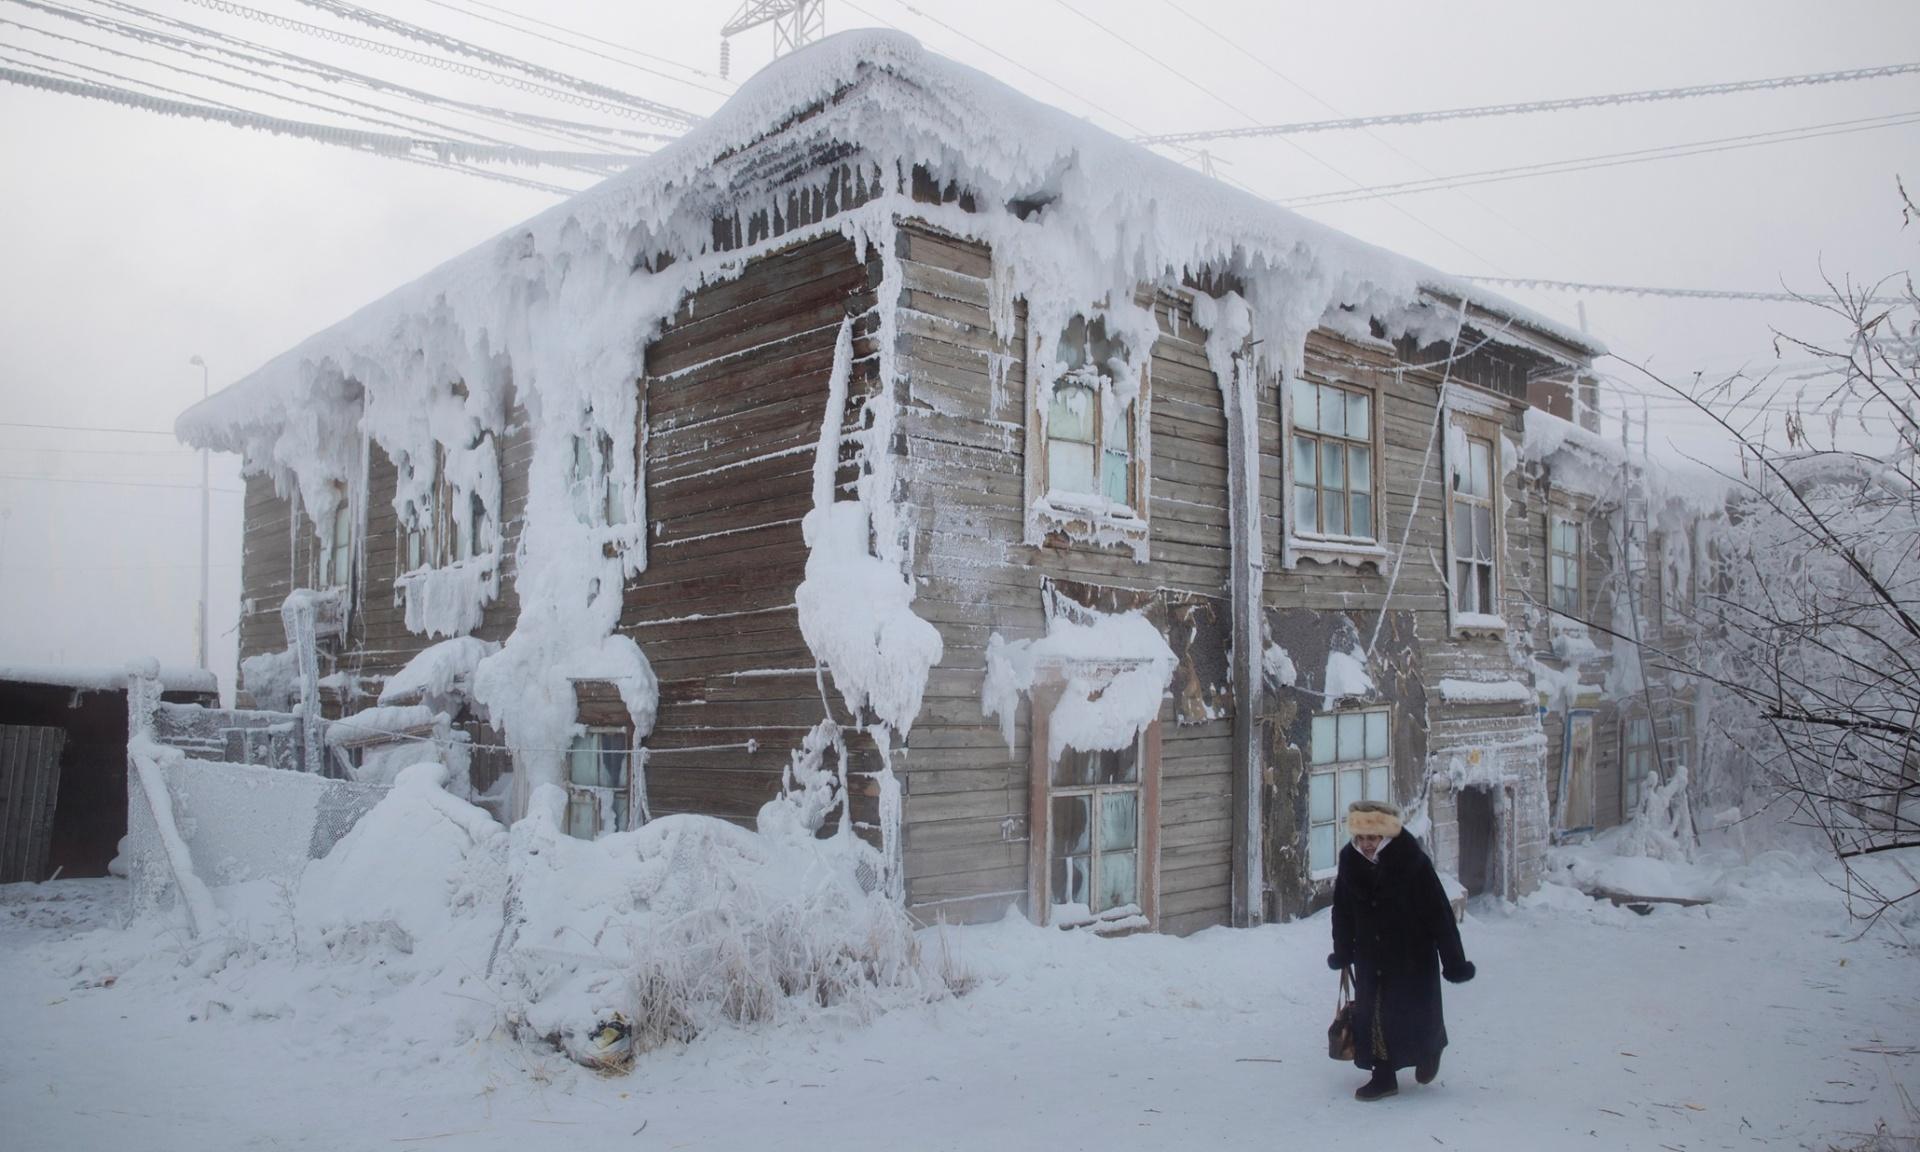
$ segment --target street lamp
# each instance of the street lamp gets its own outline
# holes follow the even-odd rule
[[[203,670],[209,670],[208,647],[209,616],[209,544],[210,520],[209,451],[203,447],[201,451],[201,503],[200,576],[199,599],[195,635],[198,666]],[[189,359],[189,364],[201,368],[203,378],[203,401],[210,394],[208,369],[203,357],[196,353]]]

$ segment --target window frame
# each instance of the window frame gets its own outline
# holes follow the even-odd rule
[[[568,802],[564,814],[563,833],[592,841],[610,832],[633,830],[645,823],[645,805],[638,802],[640,752],[630,726],[607,724],[582,724],[570,742],[566,755],[567,775],[565,786]],[[604,759],[611,751],[604,746],[604,737],[618,735],[624,744],[624,784],[616,786],[578,784],[573,778],[573,761],[582,740],[600,738],[593,754]],[[590,836],[580,837],[575,830],[576,805],[590,807],[595,825]],[[610,810],[616,812],[616,827],[608,829],[599,826],[599,815]],[[601,802],[603,797],[611,801],[611,806]]]
[[[1547,549],[1548,604],[1551,611],[1578,622],[1585,614],[1584,548],[1585,524],[1572,516],[1550,511],[1548,518]],[[1555,571],[1555,560],[1561,560],[1573,576],[1571,607],[1561,605],[1559,598],[1559,590],[1570,586],[1558,580]],[[1572,551],[1560,548],[1559,531],[1563,526],[1572,533]]]
[[[1290,552],[1312,556],[1315,552],[1367,556],[1384,555],[1382,529],[1383,428],[1380,387],[1343,378],[1310,373],[1287,378],[1281,416],[1281,453],[1283,461],[1283,514]],[[1347,533],[1328,533],[1321,529],[1325,493],[1329,490],[1324,483],[1324,444],[1338,440],[1348,461],[1342,477],[1349,521]],[[1365,437],[1321,429],[1317,405],[1324,392],[1330,390],[1366,400],[1368,423]],[[1368,523],[1365,536],[1352,532],[1351,516],[1353,497],[1351,449],[1363,445],[1368,453],[1367,481]],[[1312,440],[1315,445],[1315,525],[1310,531],[1302,525],[1299,504],[1302,481],[1298,474],[1300,440]],[[1300,392],[1311,388],[1317,401],[1313,428],[1303,428],[1299,418]]]
[[[1380,799],[1393,803],[1393,735],[1392,708],[1386,704],[1361,707],[1332,709],[1312,714],[1308,722],[1306,745],[1302,751],[1306,792],[1304,808],[1306,831],[1304,851],[1309,879],[1315,882],[1331,880],[1336,874],[1340,850],[1349,838],[1345,832],[1347,805],[1357,799]],[[1338,756],[1341,749],[1341,717],[1360,717],[1361,755],[1343,759]],[[1315,777],[1328,779],[1332,805],[1330,817],[1315,820],[1312,798]],[[1315,867],[1313,852],[1314,829],[1332,828],[1332,860],[1323,867]],[[1329,721],[1335,742],[1334,758],[1321,762],[1314,759],[1321,720]],[[1377,754],[1369,753],[1366,716],[1382,716],[1382,746]],[[1360,776],[1362,796],[1342,796],[1342,777],[1357,772]],[[1372,796],[1375,773],[1383,773],[1385,797]]]
[[[1123,348],[1138,385],[1125,424],[1128,434],[1126,500],[1118,503],[1105,494],[1104,461],[1109,448],[1107,406],[1116,382],[1098,366],[1082,365],[1043,380],[1037,367],[1041,359],[1041,343],[1036,328],[1030,322],[1025,362],[1027,381],[1025,464],[1026,542],[1031,545],[1068,544],[1099,547],[1112,543],[1130,548],[1138,559],[1145,560],[1150,532],[1151,461],[1152,349],[1128,349],[1120,337],[1107,334],[1109,309],[1093,308],[1072,316],[1054,347],[1067,343],[1075,323],[1085,325],[1085,338],[1091,343],[1096,325],[1109,344]],[[1088,387],[1092,394],[1093,493],[1055,488],[1052,473],[1052,406],[1056,392],[1062,387]],[[1158,316],[1156,302],[1147,306]]]
[[[1132,919],[1094,911],[1089,918],[1064,922],[1056,919],[1052,888],[1053,843],[1052,802],[1056,795],[1100,794],[1137,788],[1139,799],[1136,810],[1136,904],[1149,932],[1159,930],[1159,844],[1162,722],[1158,717],[1135,739],[1138,783],[1126,786],[1089,785],[1057,786],[1052,782],[1053,764],[1048,760],[1048,719],[1059,695],[1060,684],[1036,685],[1031,696],[1029,754],[1028,876],[1028,916],[1037,925],[1070,928],[1088,927],[1101,934],[1103,924]],[[1096,894],[1097,873],[1090,867],[1089,894]],[[1097,835],[1097,802],[1090,828],[1090,838]]]
[[[1621,716],[1620,787],[1621,819],[1623,823],[1631,819],[1642,803],[1648,780],[1655,776],[1654,765],[1656,751],[1652,717],[1642,711]],[[1643,730],[1646,735],[1643,743],[1636,739]],[[1636,773],[1635,763],[1640,765]]]
[[[1443,462],[1446,519],[1443,527],[1446,543],[1449,630],[1456,636],[1472,632],[1504,633],[1506,629],[1504,614],[1505,552],[1504,525],[1505,500],[1500,463],[1504,435],[1497,419],[1454,411],[1448,418],[1450,422]],[[1489,557],[1463,554],[1462,543],[1458,529],[1458,511],[1463,505],[1468,508],[1485,508],[1489,523]],[[1455,479],[1472,467],[1472,448],[1478,443],[1487,449],[1487,495],[1463,493]],[[1474,579],[1475,607],[1470,609],[1462,605],[1462,565],[1487,569],[1485,602],[1480,602],[1478,579]],[[1456,461],[1455,432],[1461,449],[1467,451],[1467,461]]]
[[[335,502],[324,523],[316,523],[319,544],[315,558],[315,588],[320,590],[351,586],[353,572],[355,523],[350,489],[344,483],[336,481],[332,485],[335,495]]]

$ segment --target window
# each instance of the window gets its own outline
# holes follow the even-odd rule
[[[1452,462],[1450,496],[1452,512],[1451,550],[1453,555],[1454,605],[1457,614],[1475,616],[1497,615],[1497,578],[1495,568],[1495,499],[1492,439],[1468,434],[1455,440],[1454,449],[1462,458]]]
[[[1145,500],[1137,464],[1140,457],[1136,413],[1140,385],[1122,344],[1108,336],[1103,321],[1075,317],[1059,340],[1052,391],[1046,396],[1043,494],[1048,502],[1062,509],[1127,518],[1139,517]]]
[[[1309,867],[1315,879],[1331,876],[1337,868],[1339,847],[1347,840],[1346,809],[1356,799],[1391,801],[1388,709],[1369,709],[1315,715],[1311,722],[1309,756]]]
[[[574,515],[579,523],[590,526],[607,526],[623,524],[627,521],[626,495],[616,478],[613,463],[613,441],[609,434],[603,431],[574,438],[568,492]]]
[[[444,450],[438,443],[434,446],[432,482],[425,486],[426,506],[409,499],[402,521],[405,571],[414,571],[424,567],[436,568],[486,555],[495,546],[483,499],[478,491],[462,491],[448,478]],[[478,448],[492,436],[483,432],[470,448]]]
[[[347,584],[350,580],[352,547],[352,506],[345,485],[335,484],[333,506],[319,524],[320,542],[318,561],[317,586],[323,589]]]
[[[1110,914],[1138,913],[1141,902],[1141,751],[1138,742],[1122,750],[1086,752],[1067,749],[1051,768],[1048,835],[1052,924],[1071,924]]]
[[[1295,535],[1372,542],[1376,537],[1374,514],[1372,394],[1357,389],[1296,379],[1292,383],[1292,436],[1291,441]]]
[[[1582,527],[1575,521],[1561,516],[1551,516],[1549,531],[1549,603],[1553,610],[1576,617],[1582,613],[1581,579]]]
[[[568,751],[568,803],[566,817],[568,834],[586,840],[610,832],[623,831],[631,826],[634,809],[631,779],[634,756],[630,734],[624,728],[595,727],[575,736]]]
[[[1622,781],[1622,819],[1630,819],[1639,810],[1653,763],[1655,753],[1651,720],[1640,715],[1626,720],[1621,761]]]

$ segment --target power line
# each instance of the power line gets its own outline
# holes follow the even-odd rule
[[[677,129],[684,127],[682,122],[656,116],[628,104],[593,98],[579,92],[539,83],[523,77],[351,34],[267,12],[227,0],[183,0],[183,2],[339,44],[476,79],[480,79],[530,93],[623,117],[643,119]]]
[[[387,158],[410,160],[562,196],[573,195],[572,189],[468,166],[460,161],[501,161],[532,165],[603,157],[596,153],[553,153],[513,146],[490,145],[412,137],[275,117],[243,110],[153,96],[116,86],[66,79],[42,73],[0,67],[0,81],[60,94],[95,99],[157,113],[203,120],[335,145]]]
[[[1483,276],[1462,276],[1458,279],[1485,284],[1555,291],[1692,299],[1802,303],[1821,297],[1787,292],[1770,292],[1641,286]],[[1896,305],[1910,302],[1902,296],[1869,296],[1861,299],[1864,303],[1878,305]]]
[[[423,0],[429,4],[524,35],[592,56],[621,66],[635,69],[670,81],[722,96],[730,95],[729,91],[659,71],[649,66],[622,60],[598,51],[566,42],[442,0]],[[476,6],[505,14],[525,22],[565,32],[569,35],[694,72],[699,75],[709,75],[701,70],[661,57],[620,46],[611,42],[489,4],[475,2]]]
[[[626,135],[664,139],[673,137],[656,131],[583,123],[444,97],[412,87],[383,80],[174,17],[153,12],[118,0],[89,0],[98,7],[155,22],[159,29],[66,9],[43,7],[37,9],[78,21],[95,30],[120,35],[225,67],[235,67],[209,57],[222,56],[242,61],[252,75],[267,76],[262,68],[287,70],[337,84],[341,83],[386,95],[394,95],[431,107],[530,131],[554,139],[570,138],[606,147],[605,135]],[[45,29],[35,29],[39,34],[64,39]],[[275,83],[292,83],[274,75]],[[29,7],[37,7],[33,0],[23,0]],[[113,51],[102,46],[89,45],[103,51]]]
[[[1254,116],[1123,36],[1105,23],[1088,15],[1064,0],[1053,0],[1058,5],[1201,92],[1251,121],[1258,121]],[[1399,205],[1388,205],[1391,209],[1478,259],[1490,259]],[[1347,181],[1356,189],[1364,187],[1359,180],[1296,142],[1289,140],[1288,145]]]
[[[123,434],[151,435],[175,437],[175,433],[170,430],[162,430],[79,425],[0,421],[0,427],[24,428],[28,429]]]
[[[13,481],[28,481],[142,488],[187,490],[196,492],[201,491],[201,485],[188,483],[180,484],[174,483],[50,476],[31,474],[0,474],[0,480]],[[225,494],[244,495],[244,490],[214,487],[208,491]]]
[[[1824,123],[1797,128],[1716,138],[1694,142],[1453,175],[1432,180],[1411,181],[1311,195],[1280,201],[1290,207],[1333,204],[1450,189],[1465,186],[1611,167],[1670,158],[1734,150],[1898,126],[1920,121],[1920,111]]]
[[[482,61],[493,67],[520,73],[544,83],[570,89],[594,98],[630,106],[665,122],[684,127],[699,123],[704,118],[695,113],[552,69],[339,0],[294,0],[300,4],[401,37],[428,44],[452,55],[465,56]]]
[[[1513,115],[1591,107],[1647,103],[1766,90],[1842,83],[1920,73],[1920,62],[1713,84],[1645,90],[1570,98],[1518,102],[1249,127],[1192,131],[1136,137],[1136,142],[1146,144],[1183,144],[1228,139],[1277,137],[1318,132]]]

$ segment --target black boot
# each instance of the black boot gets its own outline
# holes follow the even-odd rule
[[[1373,1072],[1370,1080],[1355,1092],[1356,1101],[1371,1102],[1395,1095],[1398,1091],[1397,1077],[1393,1069],[1387,1068],[1376,1068]]]
[[[1417,1084],[1426,1085],[1431,1083],[1437,1075],[1440,1063],[1441,1055],[1438,1050],[1416,1064],[1415,1077]]]

